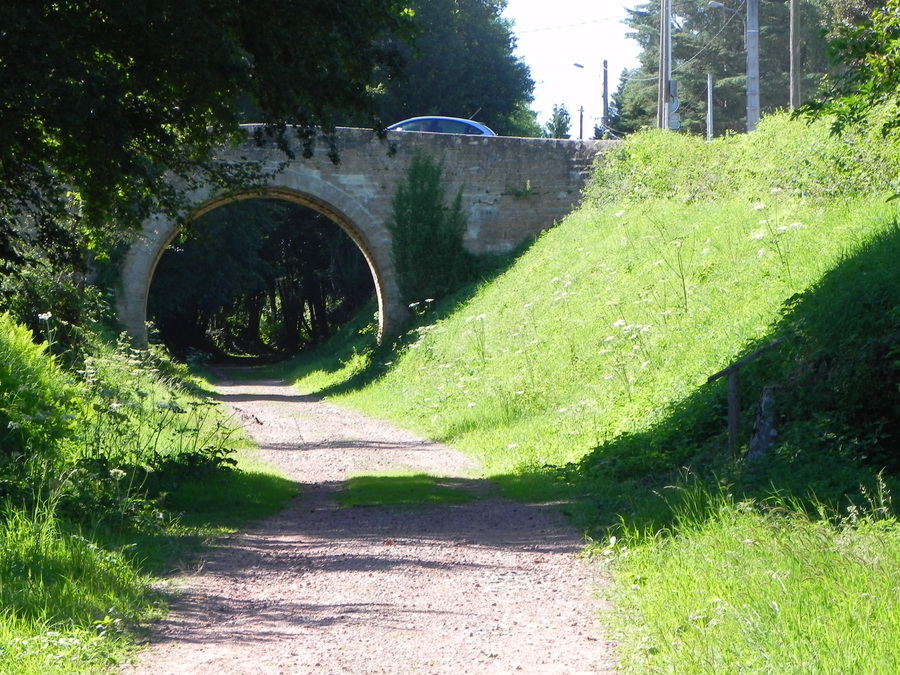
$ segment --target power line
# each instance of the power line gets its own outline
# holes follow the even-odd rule
[[[688,59],[671,68],[673,73],[680,72],[687,66],[695,60],[712,45],[714,41],[718,38],[734,18],[730,15],[721,28],[692,56]],[[654,81],[659,80],[656,75],[651,77],[622,77],[621,80],[631,82]],[[642,67],[639,67],[632,70],[640,70]]]
[[[699,49],[694,55],[674,68],[672,69],[675,71],[679,71],[698,58],[703,52],[707,50],[725,29],[733,18],[730,16],[716,34],[709,39],[704,46]]]
[[[548,31],[580,27],[614,20],[621,21],[627,17],[608,17],[606,18],[570,24],[555,26],[523,30],[512,30],[511,33],[518,35],[529,33],[543,32]]]

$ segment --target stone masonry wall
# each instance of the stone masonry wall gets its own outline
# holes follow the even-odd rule
[[[341,161],[335,166],[327,156],[328,145],[320,140],[313,158],[305,160],[298,153],[291,165],[299,170],[313,172],[324,181],[332,183],[363,204],[376,219],[385,222],[390,214],[391,202],[399,183],[405,179],[412,156],[419,150],[443,164],[448,203],[461,188],[469,227],[464,242],[472,252],[505,252],[551,226],[570,212],[579,201],[594,159],[614,142],[467,136],[448,134],[390,132],[386,141],[379,141],[370,130],[343,128],[338,130],[336,147]],[[285,158],[275,150],[244,147],[226,156],[230,159],[237,155],[258,159],[268,157],[270,162]]]

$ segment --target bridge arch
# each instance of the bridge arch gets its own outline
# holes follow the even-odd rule
[[[339,188],[308,172],[287,169],[271,176],[267,184],[240,192],[216,195],[202,189],[191,195],[195,208],[185,220],[190,221],[227,204],[247,199],[267,198],[284,200],[307,207],[325,216],[348,235],[364,256],[372,275],[377,298],[379,314],[378,340],[397,332],[407,317],[407,310],[402,301],[392,255],[390,234],[386,227],[355,199]],[[146,327],[148,297],[155,270],[167,247],[184,228],[174,219],[158,214],[144,221],[140,235],[127,252],[122,268],[121,287],[116,299],[118,317],[126,332],[138,345],[146,346],[148,339]]]

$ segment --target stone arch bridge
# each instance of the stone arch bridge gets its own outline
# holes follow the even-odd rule
[[[284,199],[319,211],[344,230],[363,252],[373,274],[379,307],[379,338],[399,332],[408,313],[399,292],[387,222],[397,187],[405,179],[412,157],[419,150],[442,164],[448,198],[460,191],[467,224],[463,245],[473,253],[506,252],[547,229],[577,206],[595,158],[614,142],[470,136],[409,132],[390,132],[386,141],[379,140],[370,129],[340,128],[336,137],[340,163],[334,164],[328,156],[329,143],[319,142],[311,159],[302,158],[299,148],[293,161],[274,147],[259,147],[252,142],[220,153],[219,162],[256,162],[264,169],[265,183],[241,193],[218,194],[205,187],[191,192],[189,220],[235,200],[260,197]],[[169,243],[177,236],[181,228],[175,220],[160,214],[147,218],[125,256],[116,301],[117,314],[126,332],[139,344],[147,343],[146,320],[147,297],[156,265]]]

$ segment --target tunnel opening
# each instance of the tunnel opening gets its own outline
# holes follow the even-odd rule
[[[150,341],[164,344],[177,359],[212,363],[280,361],[320,345],[361,311],[375,311],[376,286],[372,271],[357,242],[332,218],[300,202],[270,196],[230,201],[201,212],[167,245],[156,266],[147,297],[147,316],[151,326]]]

